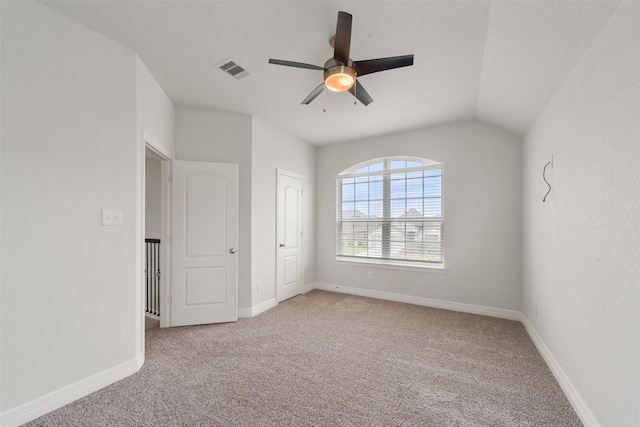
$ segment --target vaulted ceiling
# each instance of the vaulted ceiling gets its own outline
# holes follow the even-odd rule
[[[211,109],[254,115],[312,144],[321,145],[475,118],[520,135],[526,132],[600,32],[618,6],[617,1],[207,1],[44,1],[47,5],[136,52],[147,66],[176,106]],[[308,105],[299,104],[322,80],[322,71],[285,67],[269,64],[269,57],[321,65],[334,54],[328,40],[335,32],[337,12],[341,10],[352,14],[351,58],[357,60],[409,54],[415,54],[414,66],[362,76],[359,80],[375,101],[368,106],[354,104],[351,94],[327,92]],[[250,76],[238,81],[215,66],[229,58],[250,72]]]

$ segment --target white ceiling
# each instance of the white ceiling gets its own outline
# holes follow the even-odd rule
[[[591,44],[618,6],[617,1],[216,1],[44,1],[47,5],[137,52],[176,106],[213,109],[254,115],[312,144],[321,145],[473,118],[498,126],[519,135],[524,134]],[[326,93],[308,105],[299,104],[322,80],[322,72],[267,64],[273,58],[321,65],[334,54],[327,40],[334,34],[338,10],[353,14],[351,57],[355,60],[410,54],[415,54],[414,66],[364,76],[358,79],[375,101],[368,106],[354,105],[350,93]],[[229,57],[252,74],[246,79],[236,80],[213,66]]]

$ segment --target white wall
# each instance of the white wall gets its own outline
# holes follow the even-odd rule
[[[137,112],[138,136],[141,137],[141,130],[154,140],[155,148],[168,157],[172,157],[174,153],[175,123],[175,109],[173,104],[141,59],[136,54],[136,90]]]
[[[255,306],[276,298],[276,286],[275,282],[276,270],[276,172],[278,168],[304,176],[303,217],[303,280],[306,285],[315,281],[315,169],[315,147],[284,132],[254,116],[253,121],[252,155],[252,305]],[[257,282],[263,283],[262,292],[258,293]]]
[[[238,273],[238,309],[251,308],[251,302],[251,183],[251,160],[252,116],[225,112],[177,107],[176,112],[175,127],[176,131],[175,142],[175,151],[176,159],[181,160],[239,163],[239,241],[238,254],[239,258]]]
[[[26,2],[2,2],[2,229],[1,386],[3,423],[36,415],[73,397],[73,384],[80,380],[86,394],[98,386],[87,379],[95,379],[106,372],[112,373],[100,385],[116,380],[136,370],[136,264],[137,214],[136,61],[133,53],[38,3]],[[122,210],[123,226],[101,226],[101,209]]]
[[[520,310],[521,298],[521,162],[522,144],[519,138],[479,122],[471,121],[318,148],[317,162],[317,250],[316,278],[317,282],[414,297],[427,298],[508,310]],[[370,159],[397,155],[422,157],[446,164],[444,187],[446,273],[354,265],[335,261],[335,176],[350,166]],[[372,272],[373,279],[367,279],[367,272]]]
[[[162,234],[161,229],[161,161],[147,156],[145,159],[145,238],[161,239]]]
[[[524,242],[523,309],[529,321],[587,406],[593,417],[588,425],[617,426],[640,425],[640,277],[640,48],[640,2],[624,2],[525,137],[524,160]],[[553,190],[545,204],[541,199],[548,188],[541,179],[542,167],[554,155],[552,175]],[[533,304],[538,306],[537,317]]]

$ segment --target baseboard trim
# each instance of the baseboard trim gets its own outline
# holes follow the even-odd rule
[[[304,284],[301,294],[304,294],[309,292],[315,289],[316,289],[315,284],[316,283],[314,283],[305,285]]]
[[[262,303],[256,305],[249,308],[243,308],[238,310],[238,318],[249,318],[254,317],[278,305],[277,299],[273,298]]]
[[[553,374],[581,421],[585,427],[601,427],[593,413],[591,412],[586,403],[567,375],[544,342],[526,316],[522,314],[522,323],[531,339]]]
[[[361,296],[387,300],[455,311],[481,315],[519,321],[522,319],[522,313],[517,311],[483,306],[426,298],[373,290],[317,282],[312,284],[313,288],[323,290],[344,293]]]
[[[0,414],[0,425],[3,427],[16,427],[26,423],[94,392],[135,373],[142,367],[143,357],[140,355],[133,359],[87,378],[81,380],[19,406],[8,410]]]

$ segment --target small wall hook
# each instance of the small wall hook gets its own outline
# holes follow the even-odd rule
[[[551,192],[552,188],[551,184],[547,181],[546,176],[546,169],[550,164],[552,169],[553,167],[553,156],[552,154],[551,160],[545,164],[542,175],[543,177],[544,182],[546,183],[548,187],[548,191],[547,192],[543,198],[543,203],[546,202],[546,198],[549,194]]]

